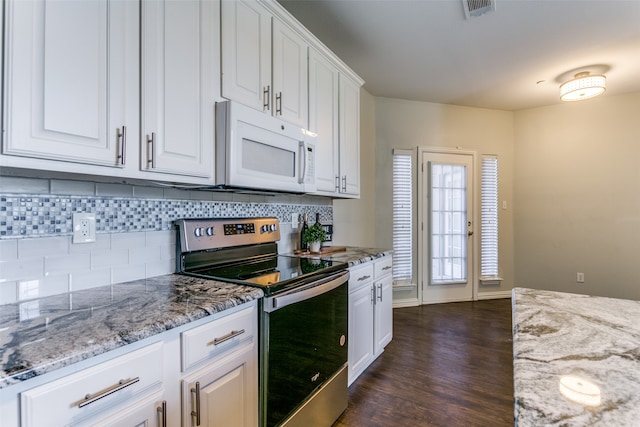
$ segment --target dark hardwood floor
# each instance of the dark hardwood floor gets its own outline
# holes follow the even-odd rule
[[[394,337],[383,353],[350,387],[348,408],[336,422],[333,427],[388,426],[514,426],[511,314],[511,299],[493,300],[443,304],[394,309]]]

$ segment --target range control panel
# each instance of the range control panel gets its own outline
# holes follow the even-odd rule
[[[275,242],[280,240],[280,233],[279,220],[274,217],[256,218],[210,219],[183,219],[175,222],[178,226],[181,246],[181,252],[187,252],[228,247],[254,244]]]

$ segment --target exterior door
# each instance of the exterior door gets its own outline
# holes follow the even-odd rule
[[[422,284],[422,303],[435,303],[473,300],[473,247],[472,243],[473,229],[473,156],[469,154],[458,154],[422,152],[421,186],[422,220],[421,236]]]

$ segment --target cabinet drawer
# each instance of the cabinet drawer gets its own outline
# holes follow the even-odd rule
[[[392,264],[393,260],[392,257],[385,257],[375,262],[374,267],[374,273],[376,280],[384,276],[392,273]]]
[[[373,264],[370,262],[363,264],[352,267],[349,268],[350,275],[349,282],[349,291],[352,292],[359,289],[363,286],[368,285],[373,280],[374,274]]]
[[[113,413],[126,407],[123,403],[132,401],[153,387],[160,388],[162,383],[163,343],[157,343],[125,355],[21,393],[21,425],[32,427],[50,425],[82,425],[89,421],[88,418],[108,409]],[[105,412],[101,416],[109,414]]]
[[[257,313],[255,303],[252,306],[182,333],[182,370],[184,371],[223,352],[231,350],[245,342],[254,339],[257,335]]]

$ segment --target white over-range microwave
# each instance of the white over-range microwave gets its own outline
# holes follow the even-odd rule
[[[315,174],[315,155],[317,136],[309,131],[283,121],[277,118],[232,101],[216,103],[216,184],[222,188],[264,190],[269,191],[303,193],[312,193],[316,191]]]

